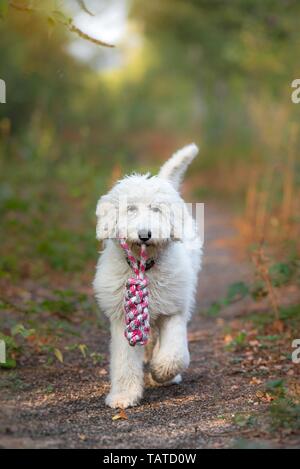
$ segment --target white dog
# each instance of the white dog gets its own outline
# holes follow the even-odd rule
[[[106,404],[113,408],[124,408],[136,405],[142,397],[144,384],[143,368],[144,356],[144,347],[139,345],[131,347],[124,336],[124,288],[127,280],[133,273],[117,238],[125,237],[134,255],[138,257],[141,244],[147,244],[148,268],[146,273],[149,283],[149,308],[151,331],[157,330],[155,346],[151,349],[150,369],[152,377],[158,383],[172,382],[177,383],[181,381],[180,373],[188,367],[190,358],[187,337],[187,324],[193,308],[201,257],[202,244],[198,236],[195,223],[188,211],[178,191],[185,171],[198,152],[196,144],[191,144],[178,151],[163,165],[157,176],[133,174],[118,182],[107,195],[100,198],[97,207],[97,239],[105,240],[103,252],[98,261],[94,285],[95,295],[101,309],[111,321],[111,389],[106,399]]]

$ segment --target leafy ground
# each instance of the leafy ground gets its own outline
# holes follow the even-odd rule
[[[273,322],[267,302],[258,304],[248,299],[232,304],[215,317],[206,315],[213,303],[225,296],[229,285],[238,280],[247,282],[251,271],[244,259],[231,216],[211,203],[206,208],[206,247],[203,271],[200,278],[198,310],[190,326],[189,336],[192,361],[181,385],[168,387],[147,387],[142,404],[121,414],[104,406],[104,397],[109,388],[108,371],[108,330],[106,321],[97,319],[90,285],[93,274],[92,265],[87,264],[87,271],[80,276],[65,273],[49,276],[48,281],[29,280],[27,276],[15,287],[5,276],[1,279],[3,331],[9,346],[11,368],[1,370],[0,447],[45,448],[81,447],[86,448],[117,448],[144,447],[148,448],[261,447],[297,447],[300,443],[300,391],[299,386],[300,366],[291,362],[292,340],[300,336],[299,307],[288,305],[298,303],[298,291],[294,286],[285,287],[280,321]]]

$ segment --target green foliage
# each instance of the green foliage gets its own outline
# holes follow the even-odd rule
[[[0,340],[3,340],[5,344],[6,348],[6,362],[4,363],[0,363],[0,368],[4,368],[8,369],[15,368],[16,366],[16,362],[15,355],[19,350],[19,348],[13,337],[9,336],[6,335],[0,332]]]
[[[230,343],[226,345],[226,348],[229,350],[237,350],[241,349],[247,345],[247,333],[243,331],[242,331],[234,337]]]
[[[266,385],[266,390],[269,391],[280,389],[282,390],[283,388],[283,383],[284,383],[283,379],[275,379],[277,380],[272,380],[267,382]]]
[[[283,397],[274,401],[271,405],[270,408],[271,425],[274,430],[282,430],[286,429],[291,430],[300,430],[300,405],[296,403],[291,399]]]
[[[211,316],[217,316],[220,312],[222,308],[222,303],[220,302],[213,302],[210,306],[205,312],[206,315]]]
[[[101,364],[103,361],[105,357],[104,356],[104,355],[97,352],[92,352],[90,355],[91,359],[92,358],[94,365]]]
[[[280,319],[285,320],[300,320],[300,305],[298,304],[294,305],[293,305],[285,307],[281,307],[280,310]]]
[[[240,428],[250,427],[254,427],[257,423],[257,419],[255,415],[248,414],[242,413],[237,413],[239,414],[235,414],[233,418],[233,423],[239,427]]]
[[[174,68],[182,66],[189,67],[190,72],[202,77],[209,78],[218,76],[226,80],[228,76],[234,78],[247,76],[248,80],[254,79],[261,86],[265,84],[274,70],[274,62],[278,61],[279,70],[282,74],[285,61],[284,53],[291,43],[297,36],[297,22],[293,16],[299,14],[299,6],[295,3],[289,8],[280,2],[269,0],[263,3],[258,0],[238,0],[234,2],[208,2],[200,0],[188,0],[184,2],[177,0],[165,0],[163,6],[159,0],[148,2],[136,0],[133,7],[133,16],[142,21],[148,38],[159,44],[160,49],[166,57],[169,52],[172,60],[177,52],[177,62],[172,64]],[[251,51],[250,45],[255,46],[264,45],[263,50]],[[207,67],[196,67],[203,62]],[[194,52],[189,54],[185,53],[187,49]],[[272,20],[269,16],[272,11]],[[236,86],[241,83],[236,82]]]
[[[36,21],[46,18],[48,25],[52,28],[56,25],[62,25],[69,31],[76,34],[83,39],[91,42],[100,46],[113,47],[113,46],[90,36],[82,31],[73,23],[73,19],[69,16],[61,9],[57,9],[58,1],[53,2],[49,0],[45,0],[42,2],[35,0],[30,0],[21,2],[17,2],[6,0],[0,0],[0,19],[6,19],[9,10],[16,11],[20,14],[33,15]],[[83,10],[91,15],[88,9],[87,9],[83,0],[77,2]]]
[[[279,312],[279,316],[280,320],[285,322],[289,325],[298,327],[300,319],[300,305],[298,304],[285,307],[280,307]],[[256,314],[250,314],[249,318],[254,324],[256,326],[264,328],[264,326],[271,324],[273,320],[273,316],[268,311],[264,312],[263,311]],[[263,337],[267,340],[276,341],[278,337],[277,335],[272,336],[257,336],[259,337]]]
[[[227,296],[227,300],[229,304],[233,302],[234,301],[241,299],[247,296],[249,292],[249,289],[247,285],[243,282],[236,282],[238,283],[231,284],[228,289]]]
[[[35,334],[35,329],[26,329],[23,324],[17,324],[11,328],[11,335],[13,336],[20,335],[21,337],[26,339],[27,338],[34,334]]]
[[[272,265],[269,270],[270,276],[271,276],[273,285],[276,287],[287,284],[292,277],[293,273],[293,271],[290,264],[285,263],[281,262]]]
[[[6,18],[8,12],[9,0],[0,0],[0,19]]]
[[[230,285],[228,289],[226,297],[218,301],[213,303],[206,312],[207,315],[212,316],[216,316],[221,312],[222,308],[242,299],[248,295],[249,289],[247,285],[243,282],[237,282]]]
[[[53,385],[48,385],[45,390],[45,393],[47,394],[51,394],[56,391],[55,390],[55,389]]]
[[[257,340],[264,341],[277,342],[280,337],[279,335],[258,335],[257,338]]]
[[[252,441],[249,439],[241,438],[239,438],[234,441],[232,445],[232,449],[240,449],[238,450],[245,449],[247,450],[252,449],[260,450],[265,449],[270,449],[270,444],[269,446],[268,442],[254,440]]]
[[[80,293],[71,289],[65,289],[63,290],[53,290],[51,293],[51,298],[44,299],[37,304],[37,308],[34,312],[42,311],[46,311],[52,313],[57,312],[62,315],[66,315],[66,318],[68,318],[70,313],[78,311],[83,311],[90,312],[91,310],[90,298],[86,294]]]
[[[218,315],[222,310],[225,307],[250,295],[255,301],[259,301],[263,298],[268,296],[269,294],[268,286],[265,281],[258,279],[253,282],[254,283],[248,285],[243,282],[237,282],[229,286],[226,297],[212,304],[206,312],[207,315],[214,316]],[[269,269],[269,275],[270,281],[275,288],[285,285],[295,280],[297,271],[297,262],[296,264],[293,258],[290,262],[280,262],[272,264]],[[283,319],[299,316],[300,318],[299,305],[293,305],[290,307],[280,309],[280,318]]]
[[[251,290],[251,294],[252,298],[256,301],[259,301],[265,297],[268,296],[268,291],[266,287],[265,282],[261,280],[256,280],[253,284]]]
[[[18,372],[14,370],[7,370],[6,372],[1,374],[0,379],[0,390],[3,389],[8,389],[12,391],[19,391],[28,389],[30,386],[22,380],[19,376]]]

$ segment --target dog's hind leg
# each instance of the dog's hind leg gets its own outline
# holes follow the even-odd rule
[[[111,321],[111,361],[110,365],[111,383],[111,388],[110,392],[106,398],[106,404],[113,408],[126,408],[137,404],[142,396],[143,392],[143,360],[144,352],[143,347],[136,346],[134,347],[130,346],[124,335],[124,322],[120,319]]]
[[[186,319],[181,315],[174,315],[176,316],[164,317],[161,323],[159,335],[159,344],[154,350],[153,357],[150,366],[152,378],[159,383],[164,383],[173,380],[175,384],[180,378],[176,376],[187,368],[190,360],[188,348]]]

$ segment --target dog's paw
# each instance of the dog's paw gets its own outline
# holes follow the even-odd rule
[[[181,374],[177,374],[170,382],[170,384],[178,385],[179,384],[182,382],[182,378]]]
[[[141,398],[141,396],[139,395],[122,392],[120,393],[109,393],[107,396],[105,401],[106,405],[110,407],[115,409],[118,408],[124,409],[130,407],[136,406],[139,402]]]
[[[166,383],[171,382],[178,385],[181,381],[181,377],[180,373],[186,369],[189,365],[189,356],[188,352],[180,357],[157,357],[152,361],[150,366],[152,378],[158,383]]]

